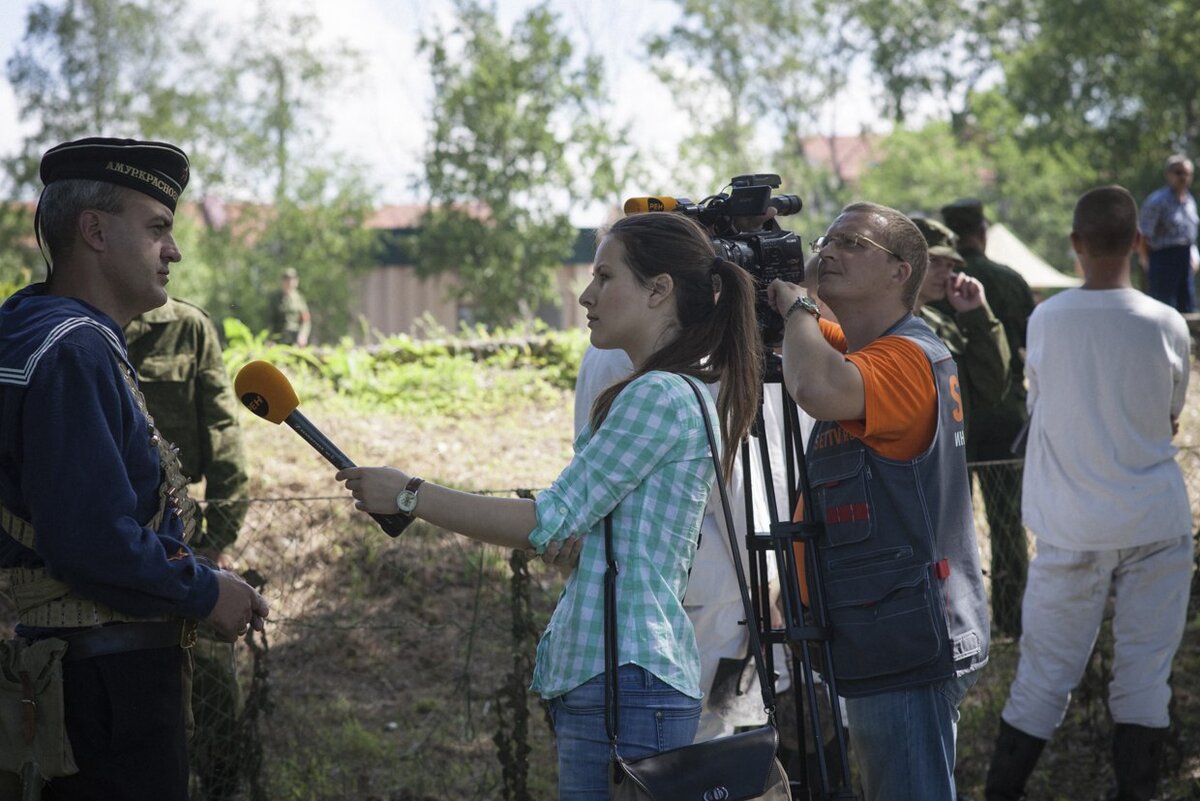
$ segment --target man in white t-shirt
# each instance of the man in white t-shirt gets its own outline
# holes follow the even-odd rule
[[[1170,666],[1184,631],[1193,560],[1192,524],[1187,493],[1172,441],[1184,403],[1189,373],[1189,335],[1180,313],[1130,287],[1130,254],[1140,243],[1136,202],[1124,188],[1109,185],[1084,193],[1075,208],[1071,241],[1086,278],[1082,288],[1062,292],[1039,305],[1029,321],[1026,369],[1030,418],[1022,498],[1024,520],[1037,539],[1037,555],[1031,563],[1023,603],[1019,666],[1005,707],[986,786],[987,801],[1019,800],[1045,742],[1060,724],[1097,639],[1110,593],[1115,596],[1113,678],[1109,688],[1109,708],[1114,724],[1113,762],[1118,800],[1152,799],[1157,782],[1162,738],[1169,724]]]

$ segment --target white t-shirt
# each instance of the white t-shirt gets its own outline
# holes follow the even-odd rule
[[[739,601],[740,595],[735,574],[731,568],[730,552],[719,491],[713,488],[701,531],[701,544],[695,556],[685,599],[686,606]],[[633,372],[633,364],[623,350],[600,350],[589,345],[582,359],[576,384],[575,423],[577,436],[587,423],[594,398],[607,387]],[[775,486],[779,518],[791,520],[792,510],[788,508],[787,471],[783,446],[783,400],[779,385],[767,384],[763,388],[766,401],[764,405],[764,424],[771,434],[767,441]],[[751,438],[751,460],[754,467],[753,484],[755,528],[766,534],[770,521],[769,508],[763,484],[763,470],[757,438]],[[745,515],[743,476],[740,454],[727,480],[737,542],[744,542]],[[812,420],[803,412],[798,410],[804,437],[811,430]],[[768,580],[775,575],[773,559],[767,561]],[[748,571],[748,554],[742,549],[743,568]],[[708,388],[715,398],[720,384],[711,384]]]
[[[1181,314],[1135,289],[1096,290],[1070,289],[1040,303],[1029,320],[1026,371],[1031,418],[1021,499],[1025,523],[1037,537],[1063,549],[1106,550],[1138,546],[1190,533],[1191,518],[1186,489],[1172,443],[1172,421],[1183,409],[1189,374],[1189,332]]]
[[[588,345],[582,357],[575,387],[574,412],[574,432],[577,437],[588,422],[592,405],[601,392],[616,382],[629,376],[633,371],[632,362],[624,350],[618,349],[600,349]]]

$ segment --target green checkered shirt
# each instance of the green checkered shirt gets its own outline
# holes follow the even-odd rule
[[[653,371],[633,381],[618,395],[598,432],[586,425],[575,441],[575,457],[550,488],[537,495],[538,524],[528,539],[540,552],[550,540],[561,540],[575,532],[586,532],[579,562],[568,581],[539,644],[531,689],[548,699],[564,694],[604,671],[603,582],[605,568],[604,515],[613,511],[613,546],[618,567],[617,604],[620,664],[635,663],[691,698],[701,698],[699,657],[693,629],[682,603],[705,509],[715,475],[698,400],[681,375]],[[708,391],[702,393],[720,447],[716,410]]]

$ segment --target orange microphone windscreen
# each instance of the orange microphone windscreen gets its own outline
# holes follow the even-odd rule
[[[672,197],[655,197],[636,197],[627,199],[622,207],[625,214],[630,214],[651,212],[674,211],[680,206],[679,200]]]
[[[257,415],[277,424],[282,423],[299,405],[298,397],[288,379],[276,367],[265,361],[257,360],[249,363],[239,370],[235,378],[234,385],[235,393],[244,405]]]

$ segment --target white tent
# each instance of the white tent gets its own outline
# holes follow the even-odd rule
[[[1056,288],[1065,288],[1079,286],[1082,282],[1081,278],[1063,273],[1050,265],[1026,246],[1008,229],[1002,223],[989,223],[987,231],[986,256],[992,260],[1010,267],[1022,275],[1033,290]]]

